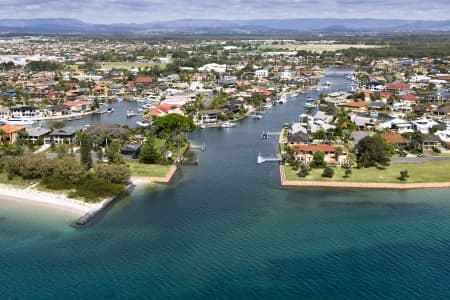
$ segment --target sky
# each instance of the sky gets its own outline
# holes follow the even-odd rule
[[[274,19],[297,18],[359,18],[441,20],[450,19],[450,0],[377,0],[373,1],[351,0],[52,0],[48,1],[40,0],[0,0],[0,18],[75,18],[86,22],[99,24],[122,23],[143,23],[155,21],[192,18],[213,19]]]

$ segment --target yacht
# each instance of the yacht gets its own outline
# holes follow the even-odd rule
[[[109,113],[110,113],[114,112],[114,108],[107,108],[106,112]]]
[[[252,115],[252,118],[255,119],[262,119],[262,115],[257,113],[256,113]]]
[[[10,118],[6,120],[3,122],[6,124],[14,125],[25,126],[30,126],[35,124],[35,120],[30,119]]]
[[[221,124],[222,129],[223,128],[231,128],[235,126],[235,123],[228,121],[227,121]]]

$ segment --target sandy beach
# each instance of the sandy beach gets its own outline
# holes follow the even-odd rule
[[[102,207],[103,202],[93,204],[69,198],[65,195],[60,193],[53,193],[40,191],[31,186],[22,189],[7,185],[0,184],[0,200],[19,202],[43,205],[48,207],[69,210],[73,215],[81,217],[87,213],[94,211]]]
[[[174,164],[170,169],[165,177],[152,177],[136,176],[132,176],[130,179],[133,185],[144,185],[154,183],[169,183],[176,172],[177,168]]]
[[[309,181],[305,181],[297,180],[299,181],[286,180],[284,170],[284,166],[280,166],[281,185],[285,187],[309,187],[313,188],[318,187],[322,188],[345,189],[386,189],[399,190],[418,189],[441,188],[450,188],[450,182],[441,182],[419,183],[382,183],[360,182],[341,182]]]

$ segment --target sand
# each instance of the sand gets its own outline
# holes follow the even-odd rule
[[[88,203],[78,200],[69,198],[65,195],[61,193],[55,193],[40,191],[31,186],[22,189],[7,185],[0,184],[0,199],[2,200],[20,202],[44,205],[47,207],[52,208],[51,207],[60,209],[69,210],[72,214],[80,217],[86,214],[102,207],[103,202],[97,203]]]

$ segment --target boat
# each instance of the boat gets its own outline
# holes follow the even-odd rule
[[[252,118],[255,119],[262,119],[262,115],[260,114],[255,113],[255,114],[252,115]]]
[[[128,110],[126,114],[127,117],[133,117],[139,115],[136,113],[132,110]]]
[[[316,106],[316,104],[314,100],[307,100],[304,105],[305,108],[315,108]]]
[[[105,111],[108,113],[110,113],[114,112],[114,108],[109,108]]]
[[[286,94],[282,94],[279,99],[278,102],[280,104],[282,104],[287,103],[287,99]]]
[[[206,129],[208,127],[204,124],[200,124],[202,125],[198,126],[202,129]]]
[[[10,119],[4,120],[5,124],[15,125],[26,126],[30,126],[35,124],[35,120],[29,119],[12,118],[8,118]]]
[[[235,123],[228,121],[227,121],[221,124],[222,129],[223,128],[231,128],[235,126]]]
[[[136,122],[137,126],[146,127],[148,127],[152,125],[152,123],[150,122],[142,121],[138,121]]]

